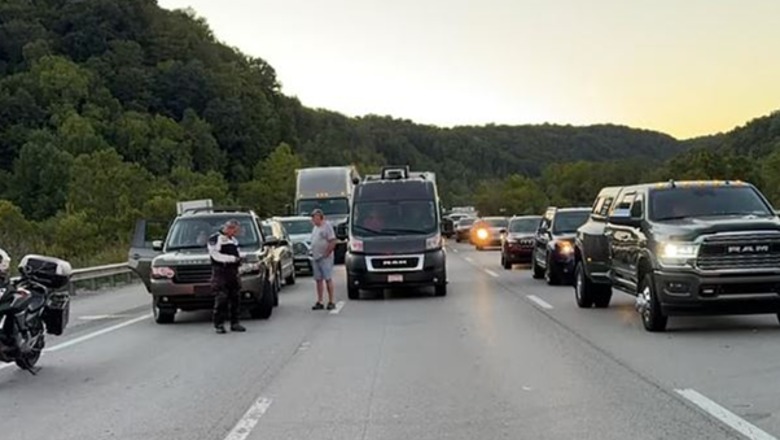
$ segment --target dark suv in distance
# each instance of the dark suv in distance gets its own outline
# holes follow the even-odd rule
[[[635,296],[635,303],[646,331],[664,331],[670,315],[780,314],[780,221],[766,198],[750,183],[723,181],[687,182],[672,182],[603,189],[594,203],[591,220],[578,231],[576,255],[577,264],[575,294],[578,306],[585,308],[593,306],[608,307],[612,287]]]
[[[573,282],[574,267],[574,242],[576,230],[589,218],[590,208],[560,208],[552,207],[547,209],[542,219],[534,238],[534,249],[531,263],[533,277],[537,279],[544,278],[549,285],[557,285],[565,282],[569,283]]]
[[[279,304],[274,257],[274,244],[263,236],[260,219],[253,211],[228,208],[199,208],[183,212],[171,222],[165,240],[149,240],[149,232],[154,232],[154,223],[143,220],[138,220],[129,255],[129,265],[139,276],[152,296],[152,307],[156,323],[162,324],[173,323],[178,310],[191,311],[214,308],[214,295],[211,285],[212,268],[207,247],[207,239],[219,230],[228,220],[235,219],[240,223],[239,244],[241,253],[246,261],[240,266],[241,282],[241,302],[254,318],[266,319],[270,317],[274,307]]]
[[[530,263],[533,254],[535,239],[535,234],[539,228],[542,216],[514,216],[509,221],[508,228],[502,231],[501,260],[501,266],[508,270],[515,264],[523,264]]]

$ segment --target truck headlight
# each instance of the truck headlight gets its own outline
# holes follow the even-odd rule
[[[482,240],[486,240],[489,236],[488,230],[480,228],[482,229],[477,230],[477,232],[476,234],[478,239]]]
[[[659,248],[659,257],[663,264],[683,264],[688,260],[694,259],[697,257],[699,250],[699,245],[694,243],[684,242],[661,242]]]

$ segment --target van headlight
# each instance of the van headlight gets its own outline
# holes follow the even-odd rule
[[[440,234],[438,234],[434,236],[426,239],[426,250],[436,250],[441,248],[442,246],[442,238]]]
[[[689,260],[695,259],[698,255],[700,245],[695,243],[685,242],[662,242],[659,246],[659,258],[663,264],[674,265],[680,265],[684,264]]]

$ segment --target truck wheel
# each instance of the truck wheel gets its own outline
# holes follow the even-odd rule
[[[360,289],[354,285],[354,280],[348,276],[347,280],[347,284],[348,298],[351,300],[359,300],[360,298]]]
[[[612,294],[612,287],[609,285],[595,285],[594,296],[594,303],[596,308],[608,308],[611,300]]]
[[[174,323],[177,311],[175,308],[159,307],[157,299],[154,299],[152,306],[154,319],[157,324],[170,324]]]
[[[549,257],[548,256],[547,265],[544,274],[545,279],[547,282],[547,284],[552,286],[561,284],[561,277],[558,271]]]
[[[577,263],[575,271],[575,297],[578,307],[583,308],[590,308],[594,305],[593,284],[588,278],[584,269],[584,265],[581,261]]]
[[[443,297],[447,295],[447,286],[446,282],[441,284],[437,284],[435,287],[435,296],[439,297]]]
[[[637,304],[645,329],[650,332],[661,332],[665,331],[669,317],[663,315],[655,290],[655,288],[651,274],[646,274],[640,286],[637,299]]]
[[[266,280],[264,284],[264,288],[260,299],[258,303],[250,309],[250,314],[253,319],[269,319],[272,314],[274,306],[274,292],[270,283]]]
[[[532,275],[534,279],[542,279],[544,276],[545,270],[539,267],[537,262],[535,256],[532,256]]]

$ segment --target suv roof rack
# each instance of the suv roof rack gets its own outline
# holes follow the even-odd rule
[[[240,212],[247,213],[251,213],[254,211],[248,208],[238,207],[199,207],[195,208],[187,209],[182,212],[182,215],[189,215],[206,212],[213,213]]]

